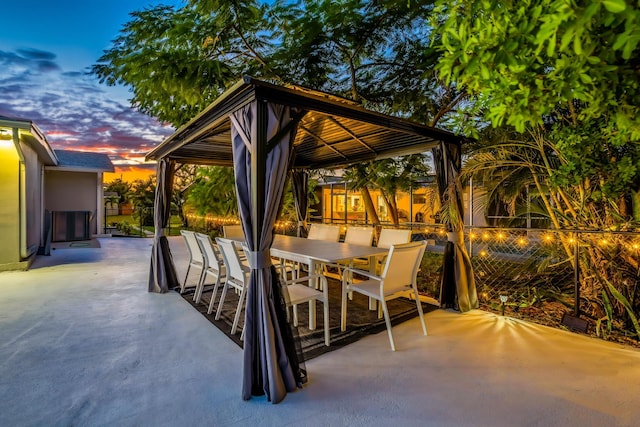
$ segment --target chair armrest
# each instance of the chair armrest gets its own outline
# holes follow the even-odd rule
[[[370,278],[370,279],[381,280],[381,277],[370,272],[358,269],[348,267],[343,269],[343,280],[348,273],[354,273]]]
[[[288,285],[297,283],[304,282],[315,279],[319,279],[324,282],[322,283],[326,286],[327,281],[326,277],[324,275],[320,274],[315,274],[311,275],[305,276],[295,279],[284,282]]]

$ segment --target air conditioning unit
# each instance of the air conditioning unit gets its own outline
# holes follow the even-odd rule
[[[53,242],[67,241],[90,240],[90,229],[91,211],[54,211],[52,214],[52,226],[53,230],[52,237]]]

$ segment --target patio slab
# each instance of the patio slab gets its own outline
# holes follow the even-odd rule
[[[280,405],[272,405],[263,398],[241,400],[242,350],[175,293],[160,295],[146,292],[151,240],[142,238],[102,238],[99,248],[79,248],[53,251],[51,257],[38,256],[29,272],[0,272],[0,425],[228,426],[334,425],[419,426],[632,426],[640,424],[640,352],[632,348],[476,310],[465,314],[440,309],[425,316],[430,335],[423,338],[417,318],[393,328],[398,352],[390,352],[386,331],[306,362],[311,381],[301,390],[289,394]],[[179,238],[170,238],[180,277],[184,277],[186,250]]]

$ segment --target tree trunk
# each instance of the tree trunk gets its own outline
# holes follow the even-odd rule
[[[395,203],[395,197],[391,197],[387,195],[384,191],[381,191],[384,200],[386,205],[393,224],[395,225],[399,225],[399,222],[397,206]]]
[[[640,223],[640,189],[635,190],[634,189],[630,190],[631,196],[631,200],[632,208],[631,208],[633,220],[635,221],[639,221]]]
[[[361,188],[360,191],[365,207],[366,212],[369,219],[374,226],[380,225],[380,221],[370,194],[368,187],[364,186],[366,187]]]

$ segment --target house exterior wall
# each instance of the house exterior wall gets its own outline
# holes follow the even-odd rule
[[[320,213],[314,217],[325,222],[333,222],[344,223],[346,218],[346,223],[364,223],[366,219],[365,210],[360,191],[347,191],[343,183],[323,185],[319,195],[320,201],[319,205]],[[438,212],[441,207],[435,186],[423,186],[415,189],[410,192],[398,192],[396,198],[401,223],[439,224]],[[486,192],[481,188],[472,189],[469,187],[463,194],[464,219],[465,225],[487,226],[484,209],[486,196]],[[387,208],[379,191],[371,190],[370,193],[379,218],[383,222],[391,221],[388,215]],[[468,204],[471,196],[474,204]]]
[[[2,243],[0,246],[0,266],[6,266],[17,265],[21,261],[20,252],[20,200],[19,196],[20,182],[20,159],[12,139],[0,139],[0,200],[3,200],[0,204],[0,236],[2,236]]]
[[[0,144],[0,204],[0,233],[2,240],[0,247],[0,270],[28,268],[31,259],[43,242],[43,190],[42,173],[44,166],[37,152],[27,144],[20,141],[18,150],[13,139],[1,139]]]
[[[25,183],[23,196],[26,204],[25,218],[26,220],[26,243],[29,253],[35,253],[43,241],[43,179],[42,175],[44,166],[36,152],[25,144],[21,144],[21,148],[24,160],[24,175]]]
[[[321,205],[323,222],[345,222],[345,217],[347,223],[363,223],[367,220],[364,205],[360,191],[345,190],[344,183],[322,186]],[[397,192],[396,202],[401,223],[414,222],[429,224],[437,223],[437,213],[440,207],[437,195],[432,187],[418,187],[410,193],[404,192]],[[370,190],[371,197],[380,220],[386,222],[391,220],[380,191]]]
[[[98,204],[97,195],[97,187],[103,183],[98,183],[98,177],[102,175],[94,172],[82,172],[60,171],[47,169],[45,172],[45,209],[52,212],[57,211],[87,211],[91,212],[90,232],[93,235],[98,234],[97,211]]]

